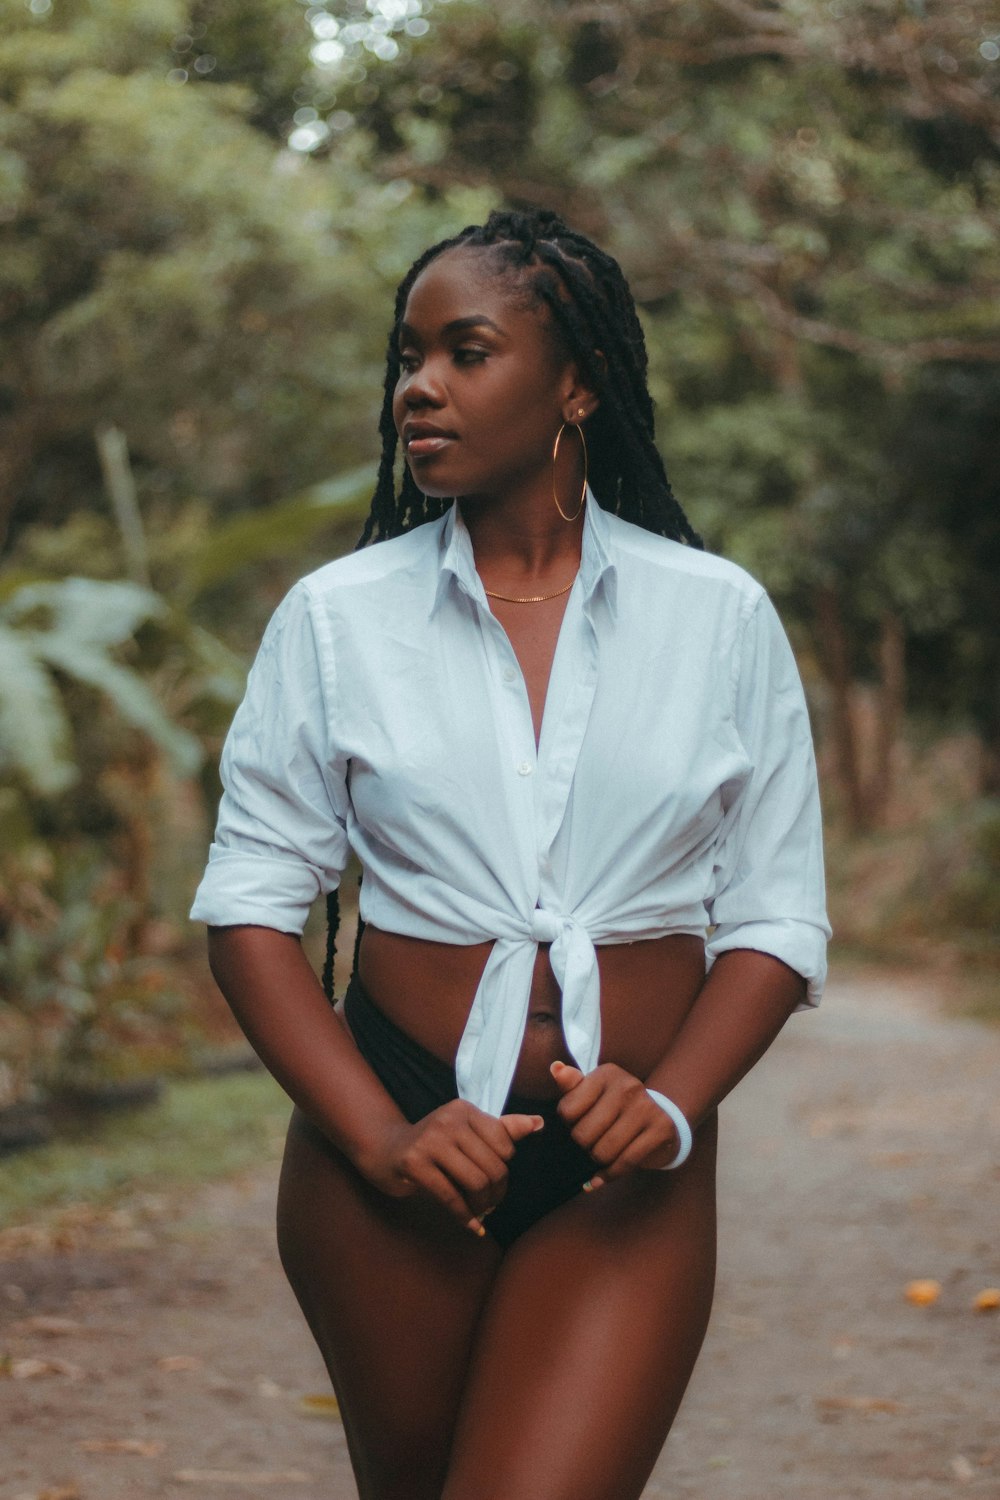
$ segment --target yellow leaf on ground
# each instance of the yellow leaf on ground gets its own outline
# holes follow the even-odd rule
[[[128,1454],[146,1457],[156,1457],[162,1454],[166,1445],[162,1440],[122,1439],[81,1439],[78,1445],[83,1451],[91,1453],[115,1453]]]
[[[19,1380],[36,1378],[52,1375],[59,1375],[75,1380],[83,1378],[84,1372],[80,1367],[63,1360],[32,1357],[12,1358],[9,1362],[9,1372],[12,1378]]]
[[[816,1405],[822,1409],[831,1410],[848,1410],[897,1414],[904,1412],[906,1407],[893,1399],[858,1395],[843,1395],[817,1398]]]
[[[334,1395],[327,1393],[306,1395],[300,1398],[300,1406],[305,1414],[327,1418],[340,1421],[340,1410],[338,1402]]]
[[[159,1358],[156,1362],[157,1368],[167,1372],[176,1372],[193,1370],[202,1368],[204,1363],[201,1357],[190,1355],[173,1355]]]
[[[37,1495],[36,1500],[81,1500],[81,1493],[76,1484],[45,1489]]]
[[[308,1483],[312,1481],[312,1476],[300,1470],[273,1471],[239,1471],[204,1469],[182,1469],[173,1475],[174,1479],[183,1483],[202,1484],[263,1485],[289,1483]]]
[[[907,1300],[914,1305],[921,1306],[931,1305],[937,1301],[941,1293],[941,1284],[933,1279],[916,1279],[907,1284],[904,1294]]]
[[[78,1333],[84,1330],[84,1324],[72,1319],[50,1316],[39,1315],[20,1320],[12,1326],[11,1331],[18,1334],[40,1334],[52,1337]]]
[[[973,1302],[974,1309],[981,1312],[1000,1310],[1000,1288],[985,1288],[977,1294]]]

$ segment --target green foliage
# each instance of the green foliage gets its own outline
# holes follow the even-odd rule
[[[974,932],[984,944],[996,949],[996,936],[1000,929],[1000,802],[995,799],[979,806],[974,817],[965,858],[962,862],[955,878],[941,884],[945,894],[945,915],[956,929]]]
[[[111,701],[123,720],[146,734],[172,760],[179,774],[193,774],[201,761],[201,751],[195,738],[172,723],[138,674],[116,661],[112,651],[131,641],[142,623],[163,618],[167,608],[154,593],[130,583],[71,578],[58,583],[26,584],[15,592],[0,609],[0,637],[7,649],[0,658],[0,771],[15,766],[33,790],[42,794],[67,790],[80,771],[72,755],[69,717],[61,703],[51,673],[61,674],[97,690]]]
[[[35,649],[32,639],[23,639],[19,633],[0,623],[0,656],[2,679],[0,692],[0,763],[15,768],[41,793],[58,793],[71,785],[78,773],[70,753],[69,726],[55,685],[44,660]]]
[[[261,563],[273,564],[279,558],[300,553],[323,532],[329,530],[331,519],[354,535],[358,534],[368,510],[377,468],[369,463],[338,479],[314,487],[305,494],[269,507],[265,511],[245,513],[221,522],[199,537],[189,567],[185,591],[195,596],[217,584],[240,576],[250,566]]]
[[[60,4],[40,18],[7,0],[0,63],[0,356],[1,532],[31,515],[53,521],[101,498],[92,434],[99,425],[114,424],[126,431],[142,495],[177,499],[193,491],[235,507],[275,500],[363,460],[370,444],[358,438],[374,415],[385,297],[372,252],[372,215],[359,203],[361,169],[345,161],[336,181],[320,182],[294,153],[277,149],[252,124],[256,106],[249,86],[190,87],[170,80],[177,58],[171,45],[191,20],[185,5],[123,0],[98,8]],[[285,6],[302,33],[297,72],[308,62],[301,13]]]
[[[0,1089],[0,1104],[30,1096],[40,1087],[44,1090],[57,1086],[69,1057],[92,1032],[104,998],[121,982],[135,980],[134,963],[126,963],[123,940],[133,905],[92,849],[59,850],[59,856],[30,834],[13,847],[8,846],[0,859],[0,1028],[7,1074]],[[19,809],[9,788],[1,799],[5,819],[18,818]]]
[[[248,95],[247,121],[283,145],[291,126],[296,94],[303,84],[308,68],[306,45],[309,35],[303,10],[287,0],[201,0],[190,7],[190,15],[173,40],[172,50],[177,68],[187,73],[187,83],[193,86],[234,86]]]
[[[191,777],[203,763],[206,733],[217,732],[219,715],[204,710],[218,704],[225,719],[242,690],[243,672],[213,635],[177,614],[154,591],[121,581],[72,577],[55,581],[19,582],[0,604],[0,809],[5,838],[0,858],[0,1055],[6,1059],[6,1074],[0,1070],[0,1103],[63,1086],[70,1079],[155,1069],[185,1046],[177,991],[149,978],[163,966],[149,960],[146,932],[165,895],[151,880],[157,845],[169,836],[155,829],[155,785]]]

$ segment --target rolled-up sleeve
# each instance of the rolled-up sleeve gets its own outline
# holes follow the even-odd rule
[[[799,1010],[819,1003],[826,974],[826,945],[831,931],[826,917],[821,818],[813,744],[803,691],[792,651],[770,599],[760,595],[744,627],[735,694],[735,725],[751,766],[728,811],[717,850],[709,915],[716,928],[706,944],[709,964],[727,949],[752,949],[776,956],[807,980],[807,997]]]
[[[307,585],[300,583],[288,594],[270,621],[248,680],[247,689],[224,746],[221,769],[224,790],[208,865],[195,897],[190,917],[213,926],[259,925],[300,934],[313,901],[337,886],[348,856],[346,768],[331,745],[331,700],[335,690],[332,651],[324,648]]]

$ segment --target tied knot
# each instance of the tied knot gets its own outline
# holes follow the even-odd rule
[[[552,913],[537,907],[532,913],[531,924],[531,937],[533,941],[540,943],[554,943],[560,935],[564,919]]]

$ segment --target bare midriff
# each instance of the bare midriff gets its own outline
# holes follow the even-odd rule
[[[693,1004],[705,976],[704,940],[696,935],[674,934],[654,939],[598,946],[602,1027],[601,1062],[613,1062],[644,1079],[665,1054]],[[402,1031],[439,1058],[452,1064],[492,945],[488,942],[461,947],[384,932],[369,925],[365,930],[359,956],[359,979],[374,1002]],[[540,945],[534,969],[527,1024],[513,1084],[515,1092],[538,1098],[552,1098],[558,1093],[549,1071],[552,1061],[572,1062],[562,1029],[560,990],[549,961],[547,945]]]

